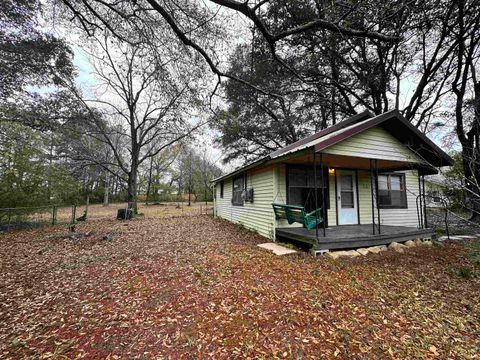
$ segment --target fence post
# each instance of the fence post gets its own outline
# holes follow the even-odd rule
[[[52,225],[55,225],[56,221],[56,206],[53,206],[52,211]]]
[[[72,219],[71,224],[75,224],[76,218],[76,205],[75,203],[72,207]]]
[[[8,211],[8,224],[7,231],[10,231],[11,221],[11,211],[10,209],[6,211]]]

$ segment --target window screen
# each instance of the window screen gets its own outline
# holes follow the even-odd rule
[[[244,175],[242,175],[235,178],[234,178],[233,182],[232,203],[234,205],[243,205],[243,201],[242,194],[245,188],[245,180]]]
[[[287,170],[288,175],[287,198],[287,203],[291,205],[299,205],[304,207],[308,211],[312,211],[316,209],[316,207],[323,207],[323,204],[327,204],[327,210],[330,206],[328,186],[328,169],[324,168],[323,184],[325,197],[325,200],[322,199],[322,178],[320,166],[317,167],[317,199],[315,202],[315,191],[314,187],[315,183],[313,167],[311,166],[297,165],[288,165]]]

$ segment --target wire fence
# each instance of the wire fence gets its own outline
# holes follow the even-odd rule
[[[61,206],[62,212],[58,211],[60,207],[55,205],[48,205],[50,206],[32,207],[0,208],[0,232],[6,232],[18,229],[29,229],[38,227],[49,224],[53,225],[58,224],[67,224],[75,222],[76,205]]]
[[[128,204],[112,204],[108,207],[104,207],[100,205],[92,205],[87,209],[85,205],[79,206],[75,205],[63,206],[54,205],[34,207],[0,208],[0,232],[6,232],[19,229],[30,229],[39,227],[45,225],[68,224],[74,224],[77,220],[77,216],[86,218],[83,220],[115,219],[117,214],[118,209],[127,208]],[[203,215],[208,215],[213,216],[213,203],[192,203],[190,206],[185,203],[178,202],[159,205],[139,205],[139,216],[145,216],[151,218],[160,218],[183,217]]]

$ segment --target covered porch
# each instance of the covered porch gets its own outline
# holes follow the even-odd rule
[[[279,173],[278,182],[282,188],[282,174],[285,182],[285,206],[288,223],[276,214],[275,234],[278,239],[288,239],[311,244],[313,250],[337,249],[381,245],[413,239],[431,237],[432,231],[427,225],[425,197],[425,175],[437,173],[436,167],[453,164],[451,158],[420,132],[398,113],[393,112],[373,117],[358,114],[346,122],[337,124],[271,154],[284,169]],[[288,208],[295,205],[303,210],[303,225],[292,221],[292,214],[296,210]]]
[[[303,154],[296,154],[282,161],[285,171],[279,175],[285,177],[285,204],[303,206],[308,213],[317,208],[323,220],[318,227],[309,230],[299,224],[288,224],[284,221],[277,221],[275,232],[278,241],[296,241],[311,245],[311,251],[355,248],[382,245],[421,238],[430,238],[434,232],[428,227],[425,215],[424,188],[424,175],[435,171],[426,164],[416,159],[406,158],[393,159],[389,156],[369,158],[324,152],[314,148],[306,150]],[[387,205],[390,196],[392,203]],[[301,181],[297,180],[300,174]]]
[[[288,240],[298,241],[312,245],[312,250],[317,251],[339,249],[348,249],[390,244],[392,242],[402,242],[419,238],[430,238],[434,232],[430,229],[419,229],[410,227],[402,226],[383,225],[381,228],[381,233],[374,232],[371,224],[362,224],[358,225],[342,225],[329,227],[325,229],[325,236],[322,234],[317,235],[316,229],[310,230],[300,227],[282,227],[276,229],[277,240],[283,241]]]

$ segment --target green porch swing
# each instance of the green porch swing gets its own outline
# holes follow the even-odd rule
[[[297,223],[301,223],[304,227],[310,230],[314,229],[323,222],[322,216],[321,215],[322,211],[321,207],[309,213],[307,213],[304,206],[294,205],[279,204],[274,202],[272,206],[277,220],[283,219],[287,220],[289,224]],[[310,196],[310,191],[308,195],[306,201],[308,201],[308,196]]]

